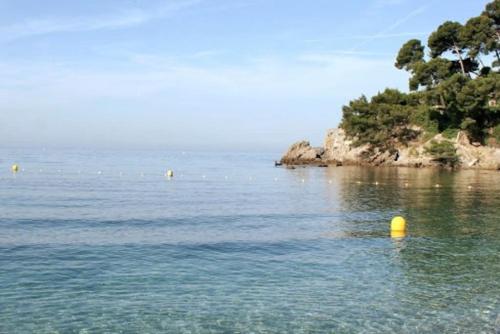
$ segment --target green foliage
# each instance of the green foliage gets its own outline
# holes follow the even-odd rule
[[[343,120],[341,126],[349,136],[356,138],[355,145],[370,144],[382,150],[387,150],[391,151],[396,143],[405,143],[417,137],[418,133],[408,127],[411,113],[416,107],[411,105],[408,95],[397,90],[393,89],[386,89],[385,91],[374,96],[370,101],[364,96],[350,102],[349,106],[344,106],[343,111]]]
[[[427,136],[433,137],[435,135],[439,133],[439,124],[437,120],[433,118],[433,114],[431,110],[428,106],[424,105],[419,105],[414,109],[410,115],[410,123],[418,126],[425,132]]]
[[[459,132],[459,129],[453,128],[448,128],[442,132],[443,137],[447,138],[452,140],[456,138]]]
[[[452,142],[445,140],[440,142],[432,140],[430,146],[425,149],[426,153],[430,154],[433,158],[433,160],[439,162],[440,164],[452,167],[459,163],[459,158],[456,152],[456,148],[454,146]]]
[[[413,66],[413,75],[410,81],[410,90],[417,90],[421,87],[433,88],[444,80],[448,78],[453,74],[452,67],[453,66],[452,62],[446,59],[440,58],[431,59],[429,62],[419,62]]]
[[[500,109],[498,105],[490,105],[490,100],[496,101],[500,88],[500,74],[496,73],[492,73],[485,77],[479,77],[474,80],[469,80],[458,93],[456,99],[461,111],[463,120],[461,126],[463,129],[467,130],[474,140],[483,141],[487,134],[487,128],[496,126],[500,120]]]
[[[492,129],[492,132],[491,137],[495,139],[497,145],[500,144],[500,124],[496,126]]]
[[[482,15],[484,15],[492,19],[497,26],[499,26],[500,24],[500,0],[494,0],[494,1],[486,5],[485,11],[484,11]]]
[[[471,58],[475,58],[481,53],[486,55],[498,48],[497,38],[492,19],[483,15],[482,16],[471,18],[466,24],[461,31],[459,37],[463,45],[465,45],[469,48],[468,54]]]
[[[445,51],[450,51],[458,54],[462,52],[462,47],[459,36],[463,27],[460,23],[456,22],[448,21],[438,27],[436,31],[431,34],[428,40],[428,45],[430,49],[432,59],[442,55]]]
[[[395,66],[399,69],[404,69],[408,70],[412,69],[414,65],[424,60],[424,46],[422,46],[421,41],[416,39],[412,39],[405,43],[401,48],[397,56],[396,62]]]

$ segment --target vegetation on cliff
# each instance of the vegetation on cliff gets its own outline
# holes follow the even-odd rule
[[[409,94],[393,89],[386,89],[370,99],[362,96],[343,107],[343,117],[341,126],[349,137],[354,138],[357,145],[369,144],[373,147],[383,151],[394,151],[397,146],[419,138],[429,138],[440,132],[447,139],[460,130],[465,130],[473,141],[485,145],[500,145],[500,105],[498,100],[500,96],[500,0],[495,0],[486,6],[485,10],[478,16],[470,19],[464,24],[448,21],[439,26],[428,38],[427,49],[420,40],[412,39],[402,46],[397,56],[395,66],[410,73]],[[431,150],[438,159],[443,159],[448,163],[456,163],[449,144],[435,144]]]

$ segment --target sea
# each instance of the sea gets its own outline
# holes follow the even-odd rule
[[[0,150],[0,333],[477,333],[500,333],[500,171],[455,171],[403,168],[331,167],[286,168],[273,166],[280,153],[259,153],[151,150],[93,150],[4,148]],[[399,215],[407,220],[407,234],[391,238],[390,220]],[[13,163],[20,165],[17,174],[10,171]],[[174,177],[165,177],[167,170],[173,170]]]

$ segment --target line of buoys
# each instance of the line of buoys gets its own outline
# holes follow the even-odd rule
[[[25,170],[20,168],[19,164],[14,164],[11,166],[11,170],[14,174]],[[166,171],[165,176],[169,178],[173,178],[174,174],[173,170],[170,169]],[[438,183],[434,183],[434,188],[442,188],[442,185]],[[376,186],[382,185],[379,181],[374,181],[372,184]],[[403,185],[406,189],[411,185],[407,182],[403,183]],[[357,179],[356,184],[360,185],[364,183]],[[468,185],[466,188],[470,190],[473,189],[472,185]],[[97,174],[99,175],[103,174],[103,171],[99,170],[98,169]],[[300,179],[300,183],[306,183],[306,179]],[[251,175],[248,178],[249,181],[253,181],[254,179]],[[331,184],[333,183],[332,179],[328,179],[327,183]],[[145,173],[141,171],[140,176],[143,177],[145,176]],[[57,169],[57,173],[62,173],[62,169]],[[274,182],[278,181],[278,177],[273,178]],[[43,173],[43,169],[38,169],[39,173]],[[123,176],[123,172],[119,172],[119,176],[121,177]],[[203,179],[207,178],[206,174],[201,176]],[[227,180],[230,178],[226,175],[223,179]],[[82,170],[78,170],[77,173],[82,174]],[[180,176],[183,177],[183,175]]]

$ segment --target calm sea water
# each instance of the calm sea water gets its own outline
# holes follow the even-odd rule
[[[495,333],[500,327],[500,172],[464,171],[455,173],[412,169],[375,169],[351,167],[286,169],[273,167],[273,161],[279,154],[254,154],[147,151],[87,151],[15,150],[1,149],[0,154],[0,333],[409,333]],[[390,218],[403,214],[408,220],[408,233],[404,239],[390,239],[388,230]],[[14,161],[24,170],[14,175],[9,170]],[[174,179],[168,180],[163,175],[168,167],[175,171]]]

